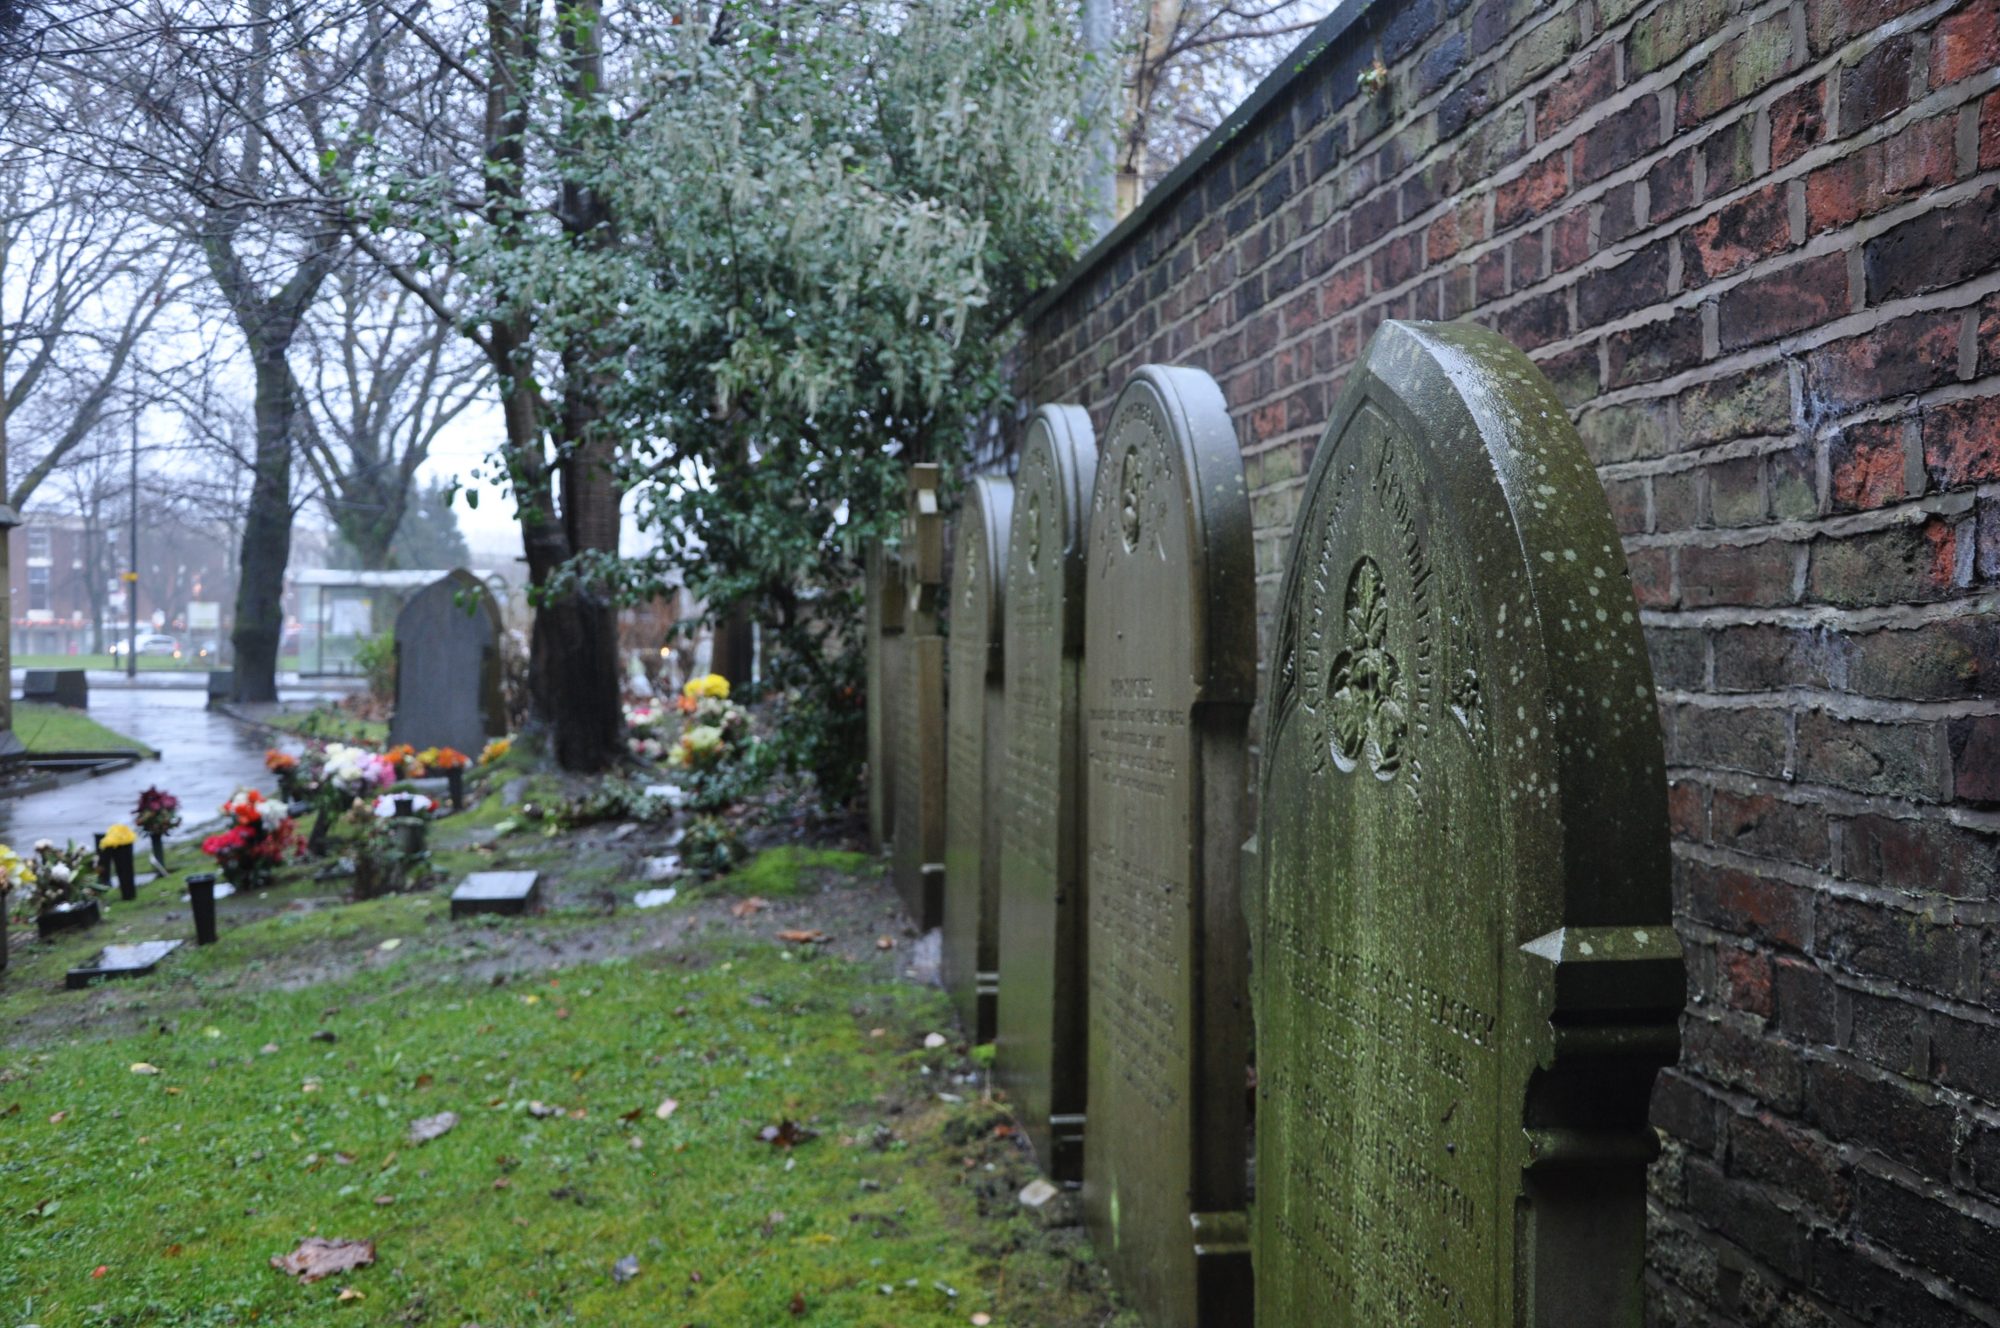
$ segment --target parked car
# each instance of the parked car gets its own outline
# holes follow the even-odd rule
[[[195,658],[199,660],[214,661],[220,658],[220,643],[212,639],[198,643],[195,650]]]
[[[178,639],[170,635],[159,633],[140,634],[137,640],[137,654],[141,657],[166,657],[179,659],[182,655],[182,646]],[[123,659],[132,648],[131,639],[112,642],[110,652],[114,658]]]

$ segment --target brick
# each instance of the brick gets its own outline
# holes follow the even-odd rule
[[[1765,518],[1766,504],[1763,480],[1763,458],[1753,455],[1720,461],[1705,469],[1709,498],[1708,524],[1720,527],[1742,527],[1761,524]]]
[[[1826,897],[1817,901],[1812,952],[1829,964],[1864,977],[1880,978],[1944,995],[1956,994],[1975,969],[1978,950],[1977,930],[1855,899]]]
[[[1558,291],[1525,300],[1502,311],[1496,318],[1496,329],[1522,349],[1531,351],[1540,346],[1568,335],[1568,305],[1563,293]]]
[[[1823,346],[1806,356],[1806,390],[1811,409],[1841,414],[1861,405],[1937,387],[1957,378],[1958,346],[1962,316],[1957,310],[1940,313],[1922,313],[1882,323],[1862,334]],[[1900,425],[1871,425],[1900,438]]]
[[[1811,805],[1785,801],[1770,794],[1739,793],[1717,789],[1710,800],[1710,838],[1715,846],[1766,859],[1790,862],[1824,871],[1831,865],[1831,843],[1824,811]]]
[[[1602,196],[1600,215],[1600,240],[1604,246],[1614,245],[1647,228],[1650,218],[1645,215],[1647,204],[1640,181],[1611,187]]]
[[[1841,538],[1826,537],[1813,541],[1807,580],[1807,595],[1814,600],[1849,607],[1889,603],[1930,601],[1943,598],[1953,590],[1957,551],[1958,528],[1946,521],[1934,518],[1919,524],[1902,525]]]
[[[1598,355],[1596,346],[1587,344],[1555,356],[1536,359],[1537,365],[1554,386],[1565,407],[1573,411],[1596,396],[1598,389]]]
[[[1920,215],[1869,241],[1865,250],[1867,296],[1872,304],[1946,287],[2000,267],[2000,189],[1990,187],[1969,200]]]
[[[1653,222],[1659,222],[1686,210],[1697,202],[1694,169],[1696,150],[1689,149],[1673,155],[1656,164],[1647,175]]]
[[[1732,770],[1754,775],[1781,777],[1787,768],[1788,728],[1785,714],[1777,710],[1686,706],[1674,707],[1673,726],[1668,745],[1668,764],[1717,770]]]
[[[1717,691],[1771,691],[1790,686],[1825,687],[1831,684],[1824,635],[1814,631],[1762,624],[1727,627],[1712,636]]]
[[[1978,166],[1983,170],[2000,167],[2000,89],[1985,96],[1979,104]]]
[[[2000,1102],[2000,1028],[1989,1022],[1977,1022],[1941,1012],[1932,1023],[1932,1046],[1935,1079],[1938,1084],[1976,1094],[1989,1103]]]
[[[1877,508],[1909,496],[1905,482],[1905,455],[1901,422],[1857,424],[1849,427],[1828,445],[1830,495],[1834,511],[1853,511]]]
[[[1924,801],[1938,801],[1944,797],[1939,726],[1929,722],[1897,723],[1841,718],[1815,708],[1797,717],[1797,775],[1802,781],[1834,785],[1857,792]]]
[[[1655,521],[1655,531],[1676,532],[1690,530],[1702,524],[1696,470],[1685,470],[1656,475],[1653,481]]]
[[[1958,802],[1986,805],[2000,803],[2000,716],[1977,716],[1953,721],[1948,731],[1954,780],[1953,795]]]
[[[1672,583],[1672,566],[1669,550],[1656,548],[1629,551],[1627,555],[1628,567],[1636,600],[1642,608],[1659,608],[1671,606],[1675,599]]]
[[[1698,1150],[1706,1151],[1712,1148],[1720,1135],[1716,1122],[1716,1102],[1696,1082],[1673,1067],[1661,1072],[1655,1081],[1649,1117],[1653,1124]]]
[[[1809,1062],[1804,1072],[1805,1120],[1835,1140],[1871,1149],[1935,1175],[1943,1175],[1952,1155],[1953,1112],[1922,1087],[1877,1072],[1864,1073],[1830,1061]]]
[[[1552,153],[1527,167],[1523,173],[1497,187],[1495,194],[1495,230],[1504,230],[1545,212],[1569,190],[1565,154]]]
[[[1923,409],[1922,418],[1923,461],[1931,484],[1938,489],[1953,489],[2000,479],[2000,395],[1948,402]]]
[[[1502,68],[1505,85],[1510,89],[1517,89],[1553,69],[1565,59],[1575,47],[1577,32],[1576,15],[1574,9],[1555,9],[1545,22],[1527,31],[1503,57]]]
[[[1925,1010],[1905,999],[1858,990],[1848,993],[1850,1009],[1850,1051],[1857,1056],[1884,1069],[1917,1078],[1928,1076],[1930,1051],[1929,1028]]]
[[[1681,599],[1686,607],[1732,606],[1739,607],[1768,607],[1794,603],[1797,597],[1794,587],[1800,546],[1783,540],[1767,540],[1747,545],[1687,546],[1678,550],[1677,561]]]
[[[1804,520],[1820,514],[1816,459],[1811,446],[1800,446],[1766,455],[1767,485],[1771,515],[1777,520]]]
[[[1641,533],[1647,529],[1647,485],[1644,479],[1606,481],[1605,487],[1615,526],[1621,534]]]
[[[1925,0],[1807,0],[1807,33],[1810,54],[1817,57],[1844,43],[1854,35],[1872,30],[1919,6]]]
[[[1716,988],[1715,997],[1725,1008],[1767,1019],[1772,1011],[1771,968],[1769,955],[1759,949],[1742,947],[1725,947],[1715,955]]]
[[[1924,700],[1970,699],[2000,693],[2000,620],[1988,617],[1968,617],[1862,634],[1853,639],[1847,652],[1845,684],[1854,693],[1893,699]]]
[[[1425,53],[1417,67],[1414,82],[1414,92],[1419,98],[1428,96],[1447,83],[1465,64],[1467,57],[1467,37],[1464,32],[1452,34]]]
[[[1700,284],[1700,279],[1724,276],[1789,248],[1791,241],[1787,186],[1778,182],[1731,202],[1684,233],[1685,271],[1688,285]]]
[[[1973,0],[1941,20],[1933,33],[1930,59],[1929,80],[1931,88],[1942,87],[1961,80],[2000,63],[2000,0]]]
[[[1616,53],[1609,45],[1596,50],[1540,96],[1536,113],[1536,131],[1538,140],[1545,140],[1585,111],[1605,100],[1616,88]]]
[[[1679,396],[1680,448],[1684,450],[1748,436],[1780,434],[1791,429],[1792,409],[1789,376],[1782,365],[1771,365],[1692,387]]]
[[[1595,327],[1631,311],[1666,298],[1669,260],[1667,241],[1661,240],[1647,246],[1616,266],[1588,274],[1579,281],[1577,287],[1577,314],[1581,328]]]
[[[1686,310],[1671,316],[1613,333],[1606,338],[1609,371],[1608,386],[1616,388],[1667,376],[1699,364],[1702,352],[1701,320],[1698,311]]]
[[[1513,280],[1512,289],[1519,291],[1537,283],[1541,278],[1545,245],[1545,232],[1541,230],[1532,230],[1519,235],[1511,245]]]
[[[1699,149],[1703,158],[1705,178],[1705,197],[1714,199],[1751,181],[1756,175],[1754,120],[1749,114],[1740,115],[1705,141]]]
[[[1655,98],[1643,96],[1635,102],[1609,116],[1580,136],[1573,150],[1571,178],[1577,184],[1595,181],[1637,160],[1661,142],[1660,115]]]
[[[1804,1095],[1804,1069],[1797,1051],[1774,1040],[1748,1034],[1722,1022],[1692,1019],[1685,1020],[1683,1036],[1683,1063],[1702,1066],[1703,1075],[1718,1083],[1750,1093],[1775,1110],[1796,1112]]]
[[[1857,1228],[1871,1241],[1901,1253],[1919,1266],[1944,1275],[1981,1299],[1990,1300],[2000,1293],[2000,1266],[1990,1256],[2000,1229],[1968,1211],[1948,1207],[1934,1194],[1919,1194],[1888,1178],[1862,1173],[1856,1187]]]
[[[1835,253],[1797,262],[1777,272],[1747,281],[1725,293],[1720,300],[1718,325],[1721,346],[1726,349],[1735,349],[1794,333],[1841,316],[1849,310],[1847,262],[1844,254]]]
[[[1686,3],[1660,3],[1635,23],[1627,39],[1628,77],[1635,78],[1663,67],[1717,29],[1726,10],[1722,0],[1690,0]]]
[[[1781,13],[1755,25],[1715,50],[1708,59],[1683,76],[1677,85],[1679,106],[1678,122],[1684,129],[1693,127],[1715,116],[1718,112],[1770,85],[1794,61],[1793,40],[1789,16]]]
[[[1706,636],[1702,631],[1649,628],[1644,632],[1649,656],[1657,687],[1664,689],[1694,689],[1702,686],[1706,673]],[[1699,785],[1681,784],[1669,788],[1670,804],[1676,796],[1699,796]],[[1619,485],[1638,489],[1644,481],[1618,481]],[[1619,503],[1613,499],[1614,513],[1619,511]]]
[[[1839,1218],[1847,1212],[1851,1196],[1848,1169],[1827,1142],[1766,1111],[1730,1119],[1727,1165],[1729,1174],[1762,1182],[1805,1203],[1827,1218]]]
[[[1812,1291],[1872,1328],[1981,1328],[1985,1321],[1934,1294],[1927,1286],[1880,1262],[1886,1257],[1844,1229],[1814,1235],[1810,1284]]]
[[[1771,165],[1775,169],[1788,165],[1824,139],[1826,131],[1825,112],[1826,82],[1822,80],[1801,85],[1772,102],[1769,112]]]
[[[1546,243],[1549,253],[1549,265],[1552,272],[1562,272],[1575,268],[1587,260],[1593,251],[1591,238],[1590,205],[1573,206],[1546,229]],[[1542,244],[1542,233],[1537,233],[1536,242]]]
[[[1778,1026],[1790,1037],[1804,1042],[1832,1045],[1838,1038],[1838,988],[1831,978],[1811,961],[1780,955],[1774,959],[1773,980]]]
[[[1865,815],[1852,818],[1843,824],[1841,874],[1854,881],[1893,889],[1966,899],[1991,899],[2000,893],[2000,835],[1935,819]]]
[[[1866,48],[1855,63],[1842,69],[1839,76],[1840,116],[1841,133],[1850,135],[1901,110],[1909,101],[1910,67],[1913,45],[1911,37],[1904,33]]]

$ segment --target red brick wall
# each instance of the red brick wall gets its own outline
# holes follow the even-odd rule
[[[1382,318],[1477,318],[1526,347],[1565,393],[1623,530],[1661,689],[1676,835],[1676,901],[1692,979],[1682,1062],[1655,1097],[1667,1149],[1655,1175],[1650,1297],[1658,1324],[1996,1324],[2000,1292],[2000,569],[2000,0],[1561,0],[1381,0],[1321,50],[1311,41],[1265,108],[1030,316],[1020,386],[1027,401],[1082,401],[1102,428],[1119,385],[1145,361],[1198,364],[1221,381],[1235,414],[1254,498],[1265,632],[1304,471],[1344,372]],[[1380,54],[1390,73],[1385,96],[1359,95],[1356,76]]]

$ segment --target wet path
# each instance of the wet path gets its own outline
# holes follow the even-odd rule
[[[159,750],[161,759],[141,761],[127,769],[41,793],[0,801],[0,840],[22,851],[37,838],[82,840],[116,821],[130,821],[140,791],[154,784],[181,798],[184,825],[175,838],[217,815],[220,804],[240,786],[271,784],[262,762],[267,743],[262,736],[207,708],[204,688],[179,688],[93,689],[88,713],[94,720]]]

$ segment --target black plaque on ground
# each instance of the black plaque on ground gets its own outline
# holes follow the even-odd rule
[[[532,911],[539,903],[539,873],[534,871],[490,871],[470,873],[451,895],[451,917],[457,918],[479,914],[522,914]]]
[[[1002,618],[1005,600],[1008,540],[1012,516],[1013,484],[1004,477],[984,475],[972,479],[956,527],[948,692],[948,760],[942,975],[967,1033],[980,1043],[993,1038],[996,973],[1004,710]]]
[[[1084,1156],[1084,1209],[1097,1249],[1151,1328],[1221,1328],[1249,1323],[1247,1072],[1250,1032],[1247,937],[1237,888],[1246,788],[1245,729],[1256,683],[1256,635],[1251,516],[1235,431],[1219,387],[1198,370],[1146,366],[1123,387],[1100,452],[1088,534],[1083,713],[1087,914],[1089,1144]]]
[[[89,963],[67,970],[66,987],[72,990],[82,989],[95,980],[142,976],[152,972],[165,957],[183,944],[180,939],[106,945]]]
[[[1259,1322],[1275,1325],[1577,1325],[1635,1328],[1641,1323],[1647,1163],[1657,1144],[1646,1114],[1656,1068],[1673,1062],[1685,980],[1672,922],[1663,747],[1650,668],[1621,544],[1599,480],[1555,390],[1521,352],[1477,326],[1386,323],[1353,373],[1312,462],[1291,543],[1270,676],[1253,915],[1258,1065],[1256,1295]]]
[[[1084,540],[1097,451],[1088,415],[1080,406],[1043,406],[1030,423],[1015,483],[1014,523],[1008,546],[1008,595],[1005,611],[1006,705],[1004,778],[989,794],[1001,805],[999,981],[996,1027],[997,1075],[1045,1170],[1060,1180],[1081,1180],[1085,1100],[1085,905],[1079,847],[1082,799],[1078,713],[1084,607]]]

